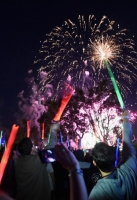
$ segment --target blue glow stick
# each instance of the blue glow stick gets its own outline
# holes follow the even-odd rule
[[[116,167],[118,166],[118,162],[119,150],[120,138],[117,138],[116,153],[115,168]]]
[[[1,131],[0,136],[0,150],[1,148],[1,143],[3,131]]]

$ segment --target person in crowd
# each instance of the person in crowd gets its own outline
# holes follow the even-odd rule
[[[55,147],[57,158],[58,160],[63,166],[65,168],[69,171],[70,187],[70,200],[88,200],[88,196],[87,191],[84,180],[82,170],[81,171],[79,163],[78,161],[74,155],[65,145],[66,144],[60,143],[62,144],[57,144]]]
[[[23,200],[27,199],[32,200],[42,200],[47,199],[45,200],[50,200],[51,195],[50,192],[50,187],[48,177],[48,173],[44,163],[42,163],[38,155],[31,155],[32,147],[33,146],[31,141],[30,138],[23,138],[20,142],[18,146],[18,150],[20,154],[15,164],[15,173],[17,185],[17,194],[16,199],[19,200]]]
[[[106,144],[101,142],[96,144],[92,151],[93,161],[94,165],[98,167],[101,173],[102,177],[97,183],[92,190],[89,196],[89,200],[132,200],[136,199],[137,183],[137,167],[136,152],[132,144],[132,129],[130,124],[128,111],[124,111],[122,117],[123,117],[124,139],[124,144],[123,151],[127,150],[126,151],[126,155],[124,158],[124,162],[119,168],[115,168],[115,158],[116,160],[114,148],[109,146]],[[70,173],[70,200],[78,199],[81,200],[87,200],[87,193],[84,181],[80,167],[79,163],[71,152],[66,148],[64,144],[59,144],[61,145],[56,145],[56,152],[58,160]]]
[[[59,122],[54,122],[51,124],[50,131],[48,141],[48,146],[47,144],[46,149],[51,149],[55,148],[55,146],[57,142],[57,134],[59,130],[60,126]]]
[[[88,193],[90,190],[91,193],[92,188],[96,185],[97,181],[101,178],[101,174],[98,168],[95,166],[93,164],[92,150],[90,148],[87,152],[86,150],[86,154],[84,158],[84,159],[86,162],[90,162],[90,167],[87,174],[87,177],[89,181],[87,182],[89,182],[88,187],[89,188],[91,189],[89,190],[88,188]]]
[[[51,163],[47,163],[46,166],[48,174],[48,177],[50,185],[51,195],[51,200],[54,200],[54,196],[55,182],[54,170]]]
[[[92,186],[91,174],[90,170],[90,166],[91,166],[90,162],[85,162],[84,159],[84,151],[79,149],[73,152],[73,153],[79,162],[80,168],[82,169],[83,173],[86,186],[88,193],[89,194],[92,188],[91,186]]]
[[[80,166],[81,169],[85,169],[90,168],[90,163],[89,162],[85,162],[84,159],[84,154],[83,150],[77,149],[79,150],[77,150],[73,152],[75,156],[79,162]]]
[[[86,186],[88,192],[88,196],[89,195],[92,189],[100,178],[101,178],[101,175],[99,169],[95,166],[93,164],[93,160],[92,156],[88,155],[89,154],[89,150],[86,151],[86,157],[87,155],[89,156],[85,158],[88,158],[86,163],[84,160],[85,160],[84,153],[81,149],[77,150],[73,152],[78,161],[79,161],[80,167],[82,169],[84,176],[84,178]]]
[[[114,200],[112,199],[121,200],[132,200],[136,199],[137,183],[137,167],[136,152],[132,144],[132,131],[131,124],[130,124],[128,111],[125,111],[122,116],[123,117],[124,139],[124,144],[123,148],[124,158],[123,163],[119,168],[115,168],[115,152],[113,147],[111,147],[104,143],[97,143],[92,151],[93,161],[94,165],[97,166],[101,173],[102,177],[102,179],[100,179],[92,190],[89,196],[89,200]]]
[[[47,159],[45,159],[46,157],[46,152],[44,150],[44,146],[43,142],[41,138],[38,138],[37,141],[37,145],[36,147],[33,143],[32,151],[31,154],[35,155],[39,155],[40,159],[43,164],[45,164],[45,166],[47,170],[48,174],[48,178],[50,186],[51,194],[51,200],[54,200],[54,196],[55,182],[54,170],[51,163],[47,162],[46,163]]]

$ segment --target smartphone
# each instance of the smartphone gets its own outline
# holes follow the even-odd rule
[[[43,150],[39,152],[40,157],[43,163],[47,163],[54,162],[56,161],[56,157],[55,150],[53,149],[46,149],[48,150]]]

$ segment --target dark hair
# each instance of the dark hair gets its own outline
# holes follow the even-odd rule
[[[77,159],[79,161],[84,162],[84,152],[83,151],[79,149],[79,150],[74,151],[73,153]]]
[[[19,142],[18,147],[18,149],[19,153],[23,156],[32,154],[31,153],[32,147],[33,145],[30,138],[24,138]]]
[[[102,143],[104,142],[100,142],[96,144],[92,151],[93,160],[95,161],[97,166],[101,171],[105,172],[109,172],[113,171],[113,170],[115,167],[115,158],[116,160],[115,152],[115,148],[107,145],[108,144]]]

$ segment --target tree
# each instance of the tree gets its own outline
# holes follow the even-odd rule
[[[75,142],[79,141],[79,145],[82,141],[83,148],[92,148],[97,141],[104,141],[111,145],[114,144],[117,137],[121,137],[122,130],[121,115],[121,110],[114,90],[110,81],[106,79],[96,82],[91,79],[93,78],[86,74],[86,77],[84,74],[86,85],[86,87],[80,88],[76,88],[74,93],[65,109],[60,122],[61,124],[61,130],[63,134],[64,140],[66,140],[67,135],[75,141]],[[61,96],[63,90],[63,86],[61,91],[55,91],[55,95],[52,85],[46,85],[43,90],[40,90],[42,82],[37,85],[33,77],[27,80],[31,89],[29,93],[25,99],[24,92],[20,92],[19,96],[21,100],[19,103],[19,107],[22,112],[22,118],[32,121],[32,127],[37,129],[40,134],[40,124],[45,123],[45,133],[48,134],[50,126],[55,115],[60,105],[61,101]],[[40,79],[46,79],[46,73],[41,71],[41,75]],[[68,84],[71,84],[71,82],[68,81]],[[35,138],[35,135],[32,136]],[[57,98],[53,98],[56,96]]]
[[[112,145],[112,138],[117,137],[115,136],[121,137],[122,127],[120,120],[121,109],[119,108],[119,104],[116,97],[115,92],[110,85],[108,80],[103,80],[99,82],[94,86],[85,91],[81,89],[77,88],[74,95],[73,95],[63,113],[60,123],[64,138],[68,136],[76,142],[78,138],[80,144],[83,139],[83,144],[84,148],[90,148],[94,145],[97,140],[104,141]],[[44,103],[48,108],[47,112],[44,112],[40,118],[39,117],[39,122],[44,122],[46,127],[46,132],[48,132],[49,126],[60,104],[60,99],[55,101],[48,101]],[[84,144],[84,140],[86,140],[86,137],[89,138],[88,145]]]
[[[94,146],[94,143],[98,140],[104,141],[109,143],[110,138],[112,137],[111,135],[115,134],[119,137],[121,137],[121,132],[122,132],[120,120],[120,116],[121,110],[118,103],[115,93],[115,91],[111,88],[109,83],[108,80],[102,80],[96,84],[96,86],[88,89],[88,92],[85,92],[81,89],[76,89],[75,94],[71,99],[68,105],[65,110],[64,114],[61,121],[62,126],[65,133],[70,135],[74,139],[78,137],[80,141],[86,135],[90,134],[89,140],[94,140],[94,142],[91,146],[91,142],[88,141],[89,145],[87,143],[87,147],[92,146]]]

